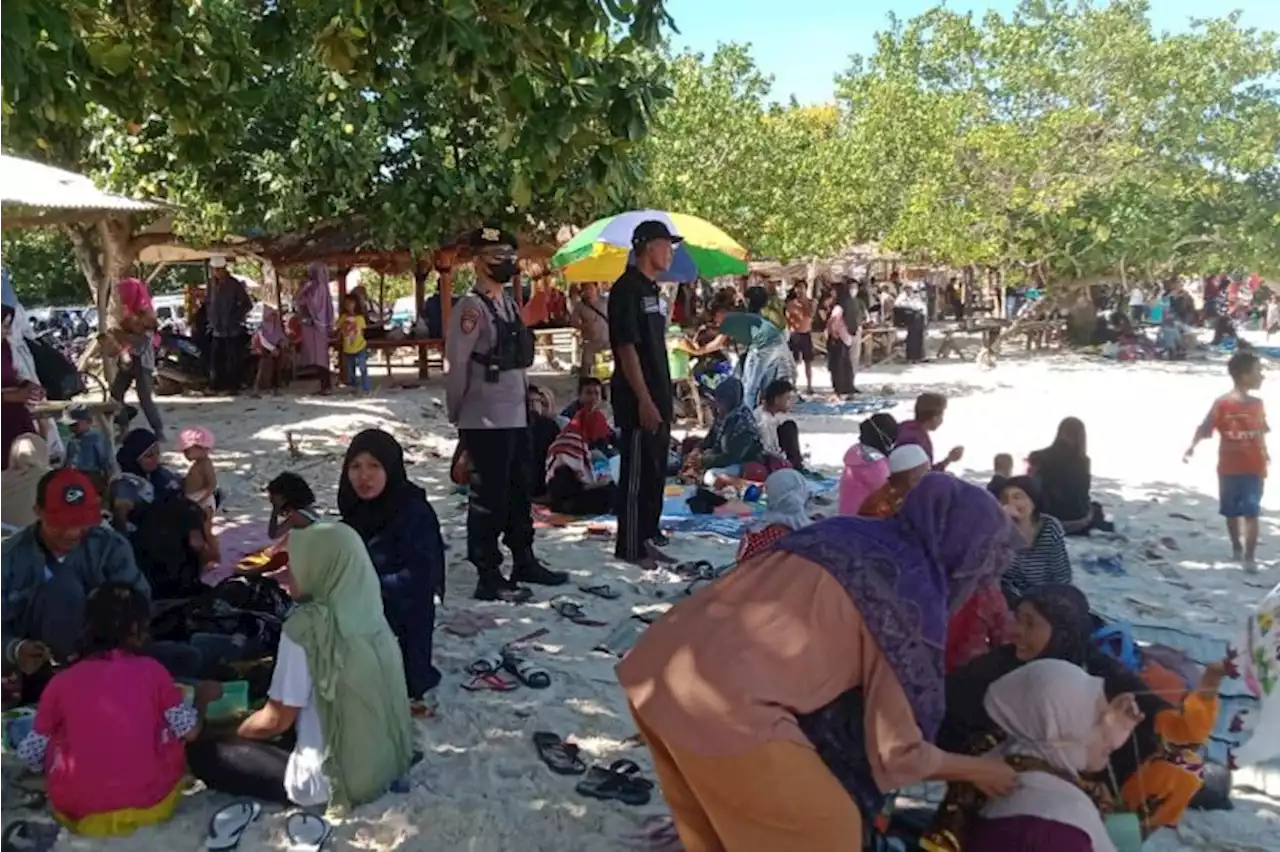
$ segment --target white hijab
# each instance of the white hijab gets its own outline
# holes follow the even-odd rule
[[[754,526],[757,531],[775,525],[780,525],[795,531],[811,524],[812,520],[805,509],[810,494],[808,481],[797,470],[784,468],[775,471],[768,476],[764,484],[766,500],[766,510]]]
[[[1053,659],[1034,660],[995,681],[989,688],[983,703],[989,715],[1008,735],[1008,740],[996,749],[998,753],[1036,757],[1071,775],[1094,768],[1109,755],[1112,736],[1104,721],[1108,705],[1102,680],[1069,662]],[[1098,808],[1081,789],[1056,775],[1033,771],[1019,773],[1015,790],[1007,796],[990,801],[981,812],[986,819],[1029,815],[1076,827],[1089,835],[1095,852],[1116,852]]]

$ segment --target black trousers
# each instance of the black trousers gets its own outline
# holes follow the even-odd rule
[[[791,419],[780,424],[777,428],[777,436],[779,444],[788,462],[794,469],[803,470],[804,466],[803,454],[800,447],[798,425]]]
[[[568,468],[562,467],[557,469],[547,488],[550,508],[557,513],[578,516],[595,516],[608,514],[614,511],[617,504],[618,489],[615,482],[587,489]]]
[[[242,384],[244,337],[239,335],[229,337],[212,337],[211,389],[221,391],[234,392],[239,390]]]
[[[289,800],[284,786],[284,781],[289,757],[296,741],[295,733],[292,729],[274,741],[249,740],[235,735],[223,736],[206,732],[185,747],[191,774],[205,783],[210,789],[239,797],[246,797],[269,803],[289,804]]]
[[[650,433],[638,427],[622,429],[620,444],[621,458],[617,513],[618,525],[616,556],[621,559],[635,561],[645,557],[644,543],[657,537],[660,532],[660,520],[666,476],[666,469],[670,439],[669,424],[663,424],[656,433]]]
[[[854,393],[854,371],[851,351],[849,346],[837,338],[833,337],[828,339],[827,361],[832,383],[833,392],[840,395],[846,395]]]
[[[479,570],[500,569],[504,558],[498,544],[501,536],[517,564],[530,558],[534,536],[528,475],[532,444],[528,428],[522,427],[509,429],[476,429],[460,430],[460,440],[469,455],[471,463],[470,495],[467,518],[467,557]]]

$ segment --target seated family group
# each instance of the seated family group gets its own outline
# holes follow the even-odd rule
[[[319,521],[310,487],[296,474],[284,473],[267,486],[273,509],[269,532],[284,539],[256,573],[246,571],[213,587],[199,581],[212,547],[207,514],[178,476],[161,464],[153,434],[135,431],[125,437],[118,460],[122,472],[111,484],[107,524],[97,487],[85,473],[67,467],[43,475],[34,492],[34,523],[6,539],[3,546],[3,635],[6,666],[17,678],[5,702],[37,706],[29,731],[17,745],[29,768],[47,773],[47,798],[56,819],[78,832],[99,836],[123,834],[167,818],[179,802],[187,772],[215,790],[268,802],[341,808],[374,800],[406,774],[415,758],[411,715],[431,712],[430,693],[442,677],[431,661],[435,598],[444,592],[444,546],[436,516],[423,491],[408,480],[401,446],[386,432],[368,429],[351,441],[338,491],[343,524]],[[206,717],[209,706],[222,701],[222,684],[259,663],[267,664],[267,676],[246,675],[259,707],[227,719]],[[190,559],[157,559],[157,545],[188,553]]]
[[[1228,665],[1216,662],[1178,696],[1155,688],[1091,640],[1100,623],[1073,582],[1065,536],[1110,526],[1089,497],[1090,475],[1083,423],[1068,417],[1051,446],[1030,456],[1028,474],[1015,476],[1008,456],[998,459],[998,473],[986,489],[944,473],[961,448],[935,461],[931,437],[945,419],[946,398],[924,393],[911,420],[899,423],[885,413],[867,418],[845,460],[837,516],[815,524],[806,507],[807,490],[790,469],[771,473],[766,483],[768,511],[744,536],[736,569],[679,603],[645,633],[616,670],[684,846],[691,849],[841,849],[883,824],[892,792],[922,780],[946,781],[948,796],[914,840],[929,852],[1022,850],[1114,851],[1115,815],[1130,819],[1136,836],[1176,823],[1202,785],[1202,748],[1219,714],[1218,688]]]

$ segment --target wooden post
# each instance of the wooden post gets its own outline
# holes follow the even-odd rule
[[[413,296],[414,300],[413,323],[416,327],[418,320],[422,317],[425,298],[425,284],[428,273],[420,266],[415,268],[413,275],[414,281]],[[428,347],[422,344],[418,349],[418,374],[420,379],[429,379]]]

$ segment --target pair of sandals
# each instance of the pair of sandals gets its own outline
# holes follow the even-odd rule
[[[241,800],[219,809],[210,820],[204,847],[207,852],[224,852],[238,848],[241,840],[250,825],[261,815],[262,807],[257,802]],[[300,811],[292,814],[286,819],[285,832],[290,852],[319,852],[332,837],[332,827],[324,818],[308,812]]]
[[[551,676],[545,669],[509,649],[505,649],[474,661],[467,669],[472,676],[470,680],[463,684],[463,688],[469,691],[487,691],[506,692],[514,690],[521,684],[532,689],[545,689],[551,686]],[[503,673],[513,675],[514,680]]]
[[[582,759],[580,749],[576,744],[566,742],[557,734],[545,730],[533,733],[533,741],[539,757],[552,772],[566,776],[585,775],[575,788],[579,794],[600,800],[615,800],[635,807],[649,804],[654,786],[653,782],[642,776],[640,766],[630,759],[619,759],[608,766],[596,765],[589,768]]]

